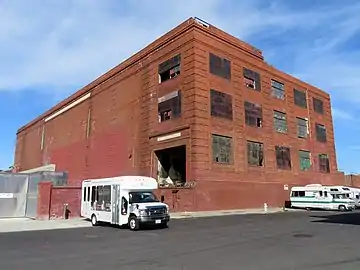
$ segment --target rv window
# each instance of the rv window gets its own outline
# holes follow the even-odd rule
[[[299,197],[305,197],[305,191],[299,191]]]
[[[319,195],[322,197],[323,196],[323,192],[321,191],[319,191]]]
[[[355,199],[359,199],[359,195],[354,196],[357,198]]]
[[[122,197],[121,206],[121,213],[122,215],[126,215],[128,210],[128,202],[126,198],[124,197]]]
[[[90,187],[86,188],[88,189],[87,192],[87,200],[89,203],[90,199]]]
[[[327,191],[324,191],[324,197],[325,197],[329,196],[327,195]]]
[[[87,190],[85,186],[83,189],[83,200],[85,203],[86,199],[86,190]]]

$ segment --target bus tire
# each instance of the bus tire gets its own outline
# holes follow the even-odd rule
[[[128,225],[130,229],[130,230],[135,231],[139,230],[139,223],[138,219],[134,216],[130,216],[128,221]]]
[[[92,226],[97,226],[98,224],[97,218],[95,214],[94,213],[91,217],[91,222]]]
[[[343,205],[339,205],[339,210],[342,211],[346,211],[347,210],[345,206]]]

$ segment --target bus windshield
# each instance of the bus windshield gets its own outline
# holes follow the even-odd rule
[[[159,202],[159,201],[156,197],[152,192],[130,192],[129,195],[129,200],[130,204],[135,203],[140,203],[155,202]]]

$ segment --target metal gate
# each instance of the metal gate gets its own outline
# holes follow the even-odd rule
[[[37,212],[38,184],[43,181],[51,181],[54,186],[63,186],[67,184],[67,173],[63,172],[37,172],[33,173],[0,173],[0,218],[23,217],[36,218]]]
[[[25,217],[26,205],[27,200],[28,182],[28,174],[0,173],[0,218],[19,217]]]

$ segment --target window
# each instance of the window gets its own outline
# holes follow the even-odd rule
[[[83,200],[85,203],[86,199],[86,193],[87,189],[85,186],[83,189]]]
[[[316,135],[317,141],[321,142],[325,142],[327,141],[326,130],[325,126],[320,124],[316,123],[315,128],[316,126]]]
[[[291,168],[291,160],[290,149],[289,147],[281,146],[275,146],[276,156],[277,168],[279,169],[290,170]]]
[[[94,207],[96,211],[105,211],[110,212],[111,210],[111,186],[109,185],[105,185],[107,186],[101,186],[93,187],[92,193],[93,191],[94,195],[94,200],[92,196],[92,203],[93,209]]]
[[[319,158],[318,156],[319,162],[319,171],[323,173],[330,173],[330,169],[329,158],[327,154],[319,154]]]
[[[305,197],[305,191],[292,191],[291,196],[292,197]]]
[[[222,58],[211,53],[209,54],[210,62],[210,73],[224,78],[230,80],[231,78],[231,62],[228,60],[224,58]]]
[[[243,68],[244,84],[246,87],[251,88],[258,91],[261,91],[261,83],[260,74],[256,72],[246,68]]]
[[[307,138],[308,136],[308,123],[307,119],[297,118],[297,129],[298,137],[301,138]]]
[[[172,92],[159,98],[158,99],[158,112],[159,122],[163,122],[172,119],[180,117],[181,113],[181,93],[178,89],[177,91]]]
[[[322,114],[324,113],[323,102],[322,100],[315,98],[313,98],[313,107],[315,112]]]
[[[211,108],[211,116],[224,118],[232,120],[233,119],[232,102],[232,96],[228,94],[224,93],[212,89],[210,90]]]
[[[91,198],[91,208],[94,209],[96,208],[95,202],[98,200],[97,197],[97,187],[95,186],[92,187]]]
[[[254,127],[262,127],[262,109],[261,105],[255,104],[246,101],[244,102],[245,114],[245,121],[246,125]]]
[[[232,163],[232,139],[233,138],[219,135],[212,134],[212,143],[213,161],[217,163],[230,164]]]
[[[247,154],[248,164],[252,166],[263,166],[264,158],[264,156],[263,143],[258,142],[254,142],[248,141],[247,144]]]
[[[299,150],[299,154],[300,168],[301,171],[308,171],[310,169],[311,165],[311,156],[309,151]]]
[[[285,98],[285,93],[284,84],[274,80],[271,80],[272,96],[282,100],[286,99]]]
[[[274,111],[273,115],[274,123],[274,130],[281,133],[286,133],[287,131],[287,125],[286,114],[278,111]]]
[[[128,209],[128,200],[124,197],[122,197],[121,202],[121,215],[127,215]]]
[[[307,108],[307,103],[306,92],[295,89],[294,90],[294,103],[298,106],[299,106],[303,108]]]
[[[87,194],[87,200],[89,203],[90,199],[90,187],[86,188],[88,189]]]
[[[160,64],[159,65],[158,69],[159,79],[159,83],[161,83],[174,78],[180,75],[180,69],[181,59],[181,55],[179,54],[172,58]]]

